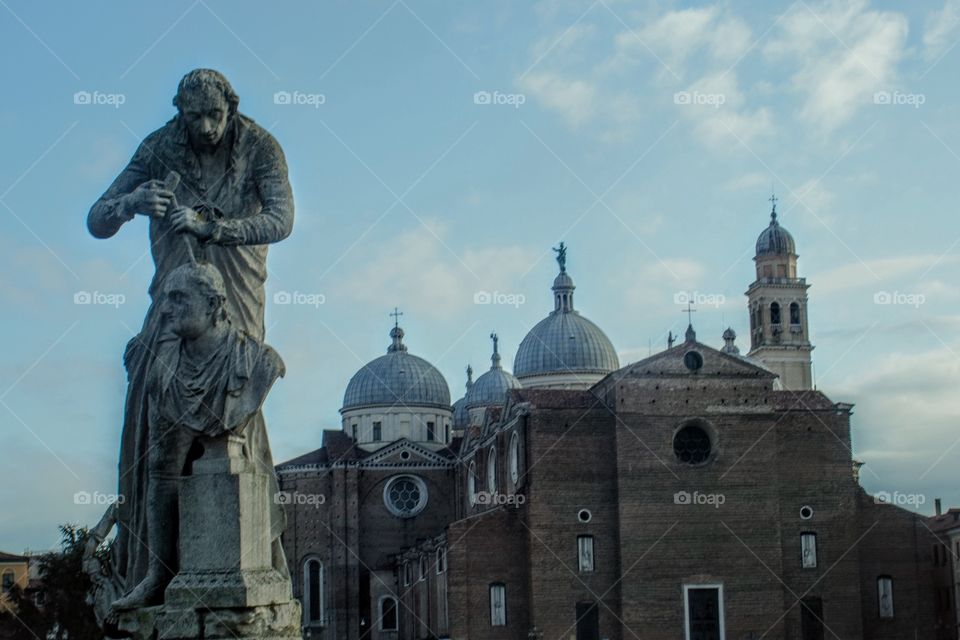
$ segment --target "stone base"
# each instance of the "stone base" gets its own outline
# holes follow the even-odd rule
[[[120,614],[117,626],[124,636],[136,640],[302,640],[300,604],[295,602],[239,609],[178,609],[166,606],[153,607]]]
[[[164,599],[165,605],[174,609],[238,609],[291,602],[292,598],[290,579],[282,577],[280,573],[271,568],[258,570],[210,571],[196,572],[182,572],[176,575],[166,589]]]

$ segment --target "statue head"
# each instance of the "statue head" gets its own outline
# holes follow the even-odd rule
[[[218,71],[207,69],[196,69],[185,75],[181,80],[173,103],[186,127],[192,144],[201,149],[212,149],[222,141],[228,124],[237,111],[239,98],[232,88],[228,80]]]
[[[218,270],[210,264],[202,263],[189,263],[176,268],[164,280],[162,313],[165,321],[173,332],[182,339],[190,340],[198,338],[212,329],[220,322],[226,319],[225,299],[226,293],[224,281]]]

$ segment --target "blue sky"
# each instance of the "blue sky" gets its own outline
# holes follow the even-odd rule
[[[549,247],[565,240],[580,310],[607,331],[625,364],[664,346],[666,332],[686,326],[674,295],[685,290],[724,299],[723,305],[700,305],[694,320],[700,339],[718,346],[726,325],[746,337],[745,289],[753,277],[752,247],[768,220],[770,189],[780,197],[781,221],[797,239],[801,273],[811,285],[810,319],[818,384],[833,400],[857,403],[853,423],[854,455],[867,462],[862,481],[869,490],[923,495],[928,513],[936,496],[957,507],[960,355],[960,220],[956,213],[960,150],[957,73],[960,62],[960,1],[921,3],[847,1],[700,3],[592,2],[229,2],[217,0],[46,4],[1,0],[0,21],[4,94],[0,112],[0,328],[7,339],[0,367],[0,446],[7,481],[0,486],[0,548],[10,551],[53,546],[61,521],[95,522],[102,508],[74,503],[75,492],[113,492],[124,386],[121,352],[142,321],[151,271],[144,220],[129,224],[110,240],[95,240],[85,232],[85,214],[146,135],[174,115],[171,99],[180,76],[194,67],[215,67],[230,77],[244,112],[272,131],[286,151],[298,211],[294,234],[271,250],[268,297],[289,292],[324,304],[269,304],[268,337],[289,366],[265,407],[278,462],[320,446],[322,428],[336,428],[344,385],[361,364],[385,352],[392,308],[399,305],[410,350],[436,363],[459,398],[467,362],[481,372],[489,365],[489,332],[498,331],[506,364],[525,333],[551,308],[550,285],[556,270]],[[474,304],[479,291],[510,293],[523,304]],[[74,304],[77,292],[97,293],[100,304]],[[885,291],[897,305],[874,302]]]

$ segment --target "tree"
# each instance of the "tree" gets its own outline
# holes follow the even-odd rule
[[[40,585],[36,593],[43,606],[37,607],[31,595],[16,589],[9,595],[14,605],[14,612],[0,613],[0,638],[8,640],[99,640],[103,635],[96,623],[92,606],[86,600],[92,584],[82,565],[84,549],[90,534],[86,527],[68,524],[60,527],[61,537],[61,550],[44,554],[37,559],[40,579]]]

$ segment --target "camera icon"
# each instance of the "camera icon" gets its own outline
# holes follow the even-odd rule
[[[486,91],[481,91],[474,93],[473,98],[474,103],[478,105],[486,105],[491,104],[492,100],[492,96],[490,92]]]
[[[689,293],[685,291],[681,291],[675,293],[673,297],[674,303],[678,305],[685,305],[692,302],[691,298]]]
[[[892,504],[893,501],[890,492],[882,491],[875,494],[874,498],[875,504]]]
[[[889,105],[892,101],[892,97],[890,92],[886,91],[879,91],[874,93],[873,98],[874,104],[883,105]]]
[[[491,304],[492,300],[492,294],[487,291],[479,291],[474,294],[473,298],[474,304],[483,305],[487,305]]]
[[[74,304],[83,305],[88,305],[92,303],[92,296],[90,292],[84,291],[79,291],[74,294],[73,298]]]
[[[879,291],[874,294],[873,299],[875,304],[882,305],[888,305],[892,303],[892,296],[889,292],[885,291]]]
[[[280,305],[289,305],[292,301],[292,297],[291,293],[284,291],[280,291],[275,293],[273,299],[274,303]]]
[[[691,93],[687,91],[682,91],[674,93],[673,100],[675,104],[680,105],[687,105],[691,104],[692,98]]]
[[[276,493],[274,497],[274,503],[281,505],[287,505],[292,504],[293,500],[292,494],[289,492],[281,491]]]
[[[674,494],[674,503],[678,505],[689,505],[692,501],[692,497],[690,493],[685,491],[679,491]]]
[[[73,498],[74,504],[81,505],[90,505],[92,502],[92,494],[86,491],[80,491],[75,493]]]
[[[73,100],[74,104],[81,105],[87,105],[91,104],[92,100],[92,94],[87,91],[78,91],[73,94]]]
[[[279,91],[274,93],[273,100],[275,104],[282,105],[287,105],[291,104],[292,100],[292,96],[290,92],[284,91]]]

